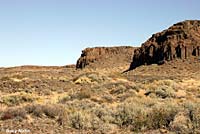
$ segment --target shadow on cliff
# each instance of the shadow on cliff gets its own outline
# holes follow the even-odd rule
[[[147,65],[156,64],[161,65],[165,63],[165,61],[172,61],[178,59],[186,60],[191,59],[189,60],[199,59],[200,55],[200,20],[185,20],[187,21],[180,22],[176,24],[161,32],[152,35],[152,37],[148,39],[145,43],[143,43],[141,47],[135,50],[134,51],[132,62],[129,68],[125,71],[123,73],[127,72],[136,68],[142,65]]]

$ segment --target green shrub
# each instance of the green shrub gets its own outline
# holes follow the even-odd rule
[[[124,127],[132,126],[134,130],[137,130],[143,128],[145,124],[146,120],[146,116],[145,109],[144,109],[138,105],[133,103],[124,103],[120,105],[117,108],[115,115],[115,123],[121,127],[122,127],[126,126]]]
[[[25,108],[27,112],[34,115],[38,117],[46,116],[51,118],[55,118],[60,116],[61,115],[65,112],[65,108],[59,105],[27,105],[29,106],[25,106],[27,107]]]
[[[113,114],[113,110],[112,109],[108,107],[104,107],[100,106],[101,107],[96,107],[92,112],[100,119],[105,123],[109,123],[114,122],[115,117],[114,119]]]
[[[153,129],[157,129],[165,127],[166,129],[169,126],[170,122],[174,120],[175,115],[177,114],[179,110],[177,106],[169,105],[163,105],[165,104],[158,106],[152,108],[148,113],[148,122],[147,127],[151,129],[151,128]]]
[[[71,94],[69,95],[71,99],[71,100],[76,99],[80,100],[90,98],[92,93],[92,91],[90,90],[84,89],[86,90],[82,90],[78,92],[75,94]]]
[[[198,104],[195,104],[191,105],[189,108],[188,106],[189,113],[189,117],[192,123],[194,134],[196,131],[200,131],[200,105]]]
[[[32,114],[38,117],[42,117],[43,115],[43,110],[41,105],[37,104],[33,105],[28,105],[24,108],[26,109],[27,113]]]
[[[169,125],[171,121],[172,121],[179,110],[179,109],[180,108],[175,105],[170,104],[166,105],[166,104],[151,106],[153,107],[148,107],[144,105],[140,104],[136,102],[132,102],[132,103],[128,101],[118,106],[116,110],[114,123],[115,123],[120,127],[127,127],[136,132],[146,130],[154,129],[158,129],[163,128],[163,127],[168,128]]]
[[[83,111],[76,111],[78,112],[74,112],[69,115],[69,120],[70,126],[76,129],[80,129],[78,130],[85,129],[91,129],[96,130],[99,126],[100,125],[99,120],[98,118],[90,113]]]
[[[155,90],[155,92],[156,96],[160,97],[164,99],[168,97],[174,97],[175,96],[175,92],[174,91],[171,87],[165,86],[161,86],[159,87]]]
[[[46,116],[51,118],[55,118],[59,116],[64,112],[64,108],[60,106],[56,105],[45,105],[47,106],[43,106],[43,111]]]
[[[2,98],[4,104],[9,105],[7,106],[19,105],[26,102],[32,102],[37,98],[33,98],[31,95],[25,94],[22,94],[18,95],[6,96]]]

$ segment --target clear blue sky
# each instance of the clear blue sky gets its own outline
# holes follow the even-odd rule
[[[200,19],[200,0],[0,0],[0,66],[36,65],[64,65],[74,63],[81,54],[81,50],[87,47],[98,46],[129,45],[139,46],[154,33],[165,29],[177,22],[189,19]]]

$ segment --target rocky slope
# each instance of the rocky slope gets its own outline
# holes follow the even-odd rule
[[[106,68],[109,67],[115,67],[123,65],[130,65],[130,64],[132,60],[132,56],[135,48],[134,47],[126,46],[122,46],[118,47],[103,47],[87,48],[84,50],[82,52],[81,56],[78,60],[76,66],[76,68],[85,68],[86,66],[95,68],[102,67]]]
[[[162,64],[166,61],[169,61],[177,59],[194,59],[200,57],[200,21],[198,20],[189,20],[181,22],[180,22],[161,32],[151,35],[153,36],[144,43],[142,45],[140,48],[135,50],[134,53],[133,60],[130,67],[130,70],[135,68],[141,65],[158,64]]]

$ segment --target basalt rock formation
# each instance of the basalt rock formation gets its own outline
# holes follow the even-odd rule
[[[141,65],[158,64],[162,64],[166,62],[167,61],[169,61],[177,59],[198,59],[200,56],[200,20],[185,20],[187,21],[180,22],[161,32],[152,35],[152,37],[142,44],[142,46],[134,51],[133,59],[131,64],[130,66],[130,70],[134,69],[139,66]]]
[[[130,65],[130,64],[132,60],[133,53],[135,48],[134,47],[126,46],[122,46],[118,47],[103,47],[87,48],[84,50],[82,52],[81,56],[78,60],[76,66],[76,68],[82,68],[80,69],[87,67],[91,67],[95,68],[102,67],[106,68],[107,67],[115,67],[123,65]]]

